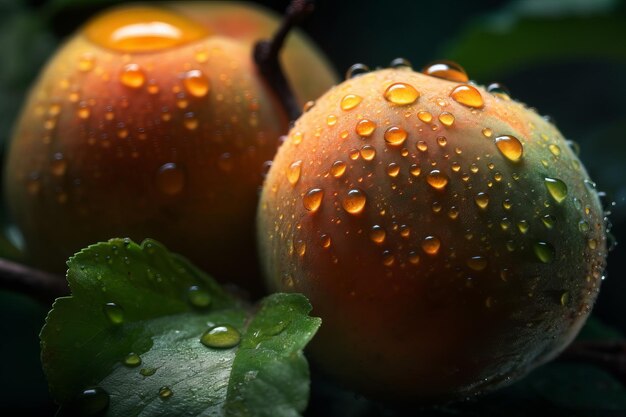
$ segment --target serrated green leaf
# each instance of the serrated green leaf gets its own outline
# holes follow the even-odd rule
[[[114,239],[108,242],[96,244],[76,254],[68,263],[68,280],[73,296],[57,299],[41,333],[43,363],[52,395],[61,406],[60,415],[72,415],[80,404],[82,391],[95,386],[109,394],[106,416],[140,416],[204,415],[219,416],[297,416],[304,410],[308,399],[308,365],[301,351],[319,327],[320,320],[308,316],[311,306],[303,295],[295,294],[275,294],[266,298],[253,310],[224,292],[213,280],[156,242],[148,240],[139,245],[128,240]],[[219,349],[206,346],[199,341],[205,331],[215,325],[231,325],[241,334],[241,341],[237,347]],[[198,286],[210,296],[210,306],[202,308],[193,307],[189,297],[189,288]],[[141,358],[139,366],[126,366],[123,361],[131,351]],[[119,307],[107,310],[104,306],[111,303]]]

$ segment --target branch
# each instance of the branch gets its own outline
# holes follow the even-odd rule
[[[55,299],[69,294],[69,289],[66,280],[61,276],[36,269],[17,263],[0,258],[0,289],[12,291],[27,295],[45,304],[50,304]]]
[[[276,93],[288,115],[290,121],[293,122],[301,115],[302,111],[293,91],[286,77],[279,59],[279,54],[283,46],[287,36],[292,28],[306,18],[314,10],[314,4],[313,0],[292,0],[286,11],[283,21],[272,39],[257,42],[254,48],[253,54],[258,70],[270,87]]]

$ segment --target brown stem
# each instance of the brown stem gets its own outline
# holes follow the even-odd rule
[[[69,294],[69,289],[66,281],[63,277],[43,271],[32,268],[21,264],[6,260],[0,258],[0,289],[22,293],[48,305],[55,299]]]
[[[573,343],[559,356],[559,360],[578,362],[585,362],[599,367],[609,372],[626,385],[626,341],[618,340],[608,341],[578,341]]]
[[[272,39],[258,41],[254,47],[253,56],[259,72],[279,98],[288,115],[290,121],[293,122],[301,115],[302,111],[293,91],[286,77],[279,59],[279,55],[288,34],[293,27],[300,22],[313,11],[314,5],[314,0],[292,0],[286,11],[283,21]]]

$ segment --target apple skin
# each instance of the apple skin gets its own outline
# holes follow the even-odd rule
[[[113,237],[129,237],[138,241],[148,237],[159,240],[223,281],[233,281],[255,291],[261,287],[254,243],[254,218],[266,162],[272,159],[279,144],[279,137],[289,130],[287,116],[271,90],[259,76],[252,58],[253,39],[270,38],[279,18],[261,8],[223,3],[209,6],[193,3],[176,4],[176,9],[187,13],[138,5],[112,9],[88,23],[57,51],[34,84],[15,128],[8,153],[5,175],[5,197],[13,219],[24,237],[27,261],[48,271],[63,271],[66,259],[84,246]],[[307,39],[296,30],[284,52],[288,79],[294,71],[316,69],[318,76],[296,81],[293,88],[303,103],[327,90],[337,80],[333,69]],[[181,32],[184,39],[162,46],[159,39],[131,41],[131,45],[112,44],[114,30],[106,25],[116,25],[121,15],[128,25],[161,19]],[[215,12],[223,24],[228,16],[242,28],[254,27],[238,36],[236,27],[222,34],[209,14]],[[197,14],[206,17],[201,21],[191,20]]]
[[[264,185],[258,215],[258,241],[267,281],[272,290],[304,293],[312,301],[313,313],[324,321],[310,348],[312,358],[322,370],[351,388],[375,398],[432,402],[460,399],[494,390],[517,380],[537,366],[553,358],[569,344],[586,320],[599,289],[607,252],[603,210],[595,190],[581,162],[555,127],[530,109],[502,94],[492,94],[474,85],[484,104],[475,108],[457,102],[450,94],[461,82],[437,78],[405,69],[383,69],[344,81],[317,100],[314,107],[302,115],[279,150]],[[392,83],[408,83],[421,95],[410,104],[395,104],[384,97]],[[504,135],[514,136],[524,148],[522,156],[512,146],[501,151],[495,139]],[[403,128],[408,137],[401,143],[384,138],[389,128]],[[456,118],[449,127],[439,119],[445,111]],[[362,119],[375,123],[375,130],[363,129],[357,134]],[[348,196],[355,189],[366,199],[364,203]],[[345,164],[345,172],[331,167],[339,161]],[[560,188],[546,178],[560,180],[567,190]],[[445,186],[439,188],[441,173],[448,180]]]

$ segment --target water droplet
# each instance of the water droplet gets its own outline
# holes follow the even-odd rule
[[[124,312],[122,308],[118,305],[114,303],[111,302],[104,304],[103,309],[105,316],[110,323],[114,325],[120,325],[124,323]]]
[[[173,394],[173,392],[169,387],[165,386],[164,386],[159,389],[159,397],[162,399],[166,399],[170,398]]]
[[[492,137],[493,132],[492,131],[490,128],[483,128],[482,131],[483,137],[484,135],[487,139],[488,138]]]
[[[207,95],[210,90],[211,85],[209,80],[207,76],[200,70],[189,70],[185,75],[183,82],[185,88],[189,93],[191,95],[198,98],[201,98]]]
[[[301,175],[302,165],[302,160],[299,160],[295,161],[288,167],[287,172],[287,178],[289,182],[291,185],[295,185],[299,180]]]
[[[344,96],[342,100],[341,101],[340,106],[342,110],[347,111],[353,109],[358,106],[361,102],[362,101],[362,97],[353,94],[349,94],[345,96]]]
[[[197,308],[205,308],[209,307],[212,301],[211,294],[207,290],[195,285],[190,287],[187,291],[187,296],[189,301],[191,305]]]
[[[384,136],[385,142],[389,144],[394,146],[398,146],[402,145],[407,138],[408,134],[402,127],[392,126],[385,131]]]
[[[141,358],[138,354],[130,352],[127,356],[126,355],[123,361],[123,364],[128,367],[135,367],[139,366],[142,362]]]
[[[556,217],[552,215],[548,214],[542,217],[542,222],[546,228],[551,229],[553,228],[556,221]]]
[[[322,234],[320,237],[320,242],[321,246],[325,249],[327,249],[331,246],[332,242],[331,236],[327,234]]]
[[[563,202],[566,197],[567,197],[568,191],[567,187],[565,183],[559,179],[551,178],[547,177],[544,179],[544,183],[549,193],[556,202],[559,203]]]
[[[332,165],[330,169],[330,173],[333,177],[338,178],[340,178],[345,173],[346,169],[346,165],[343,161],[337,160]]]
[[[306,253],[306,244],[303,240],[299,239],[293,241],[293,245],[296,253],[301,257],[303,257]]]
[[[232,326],[227,324],[215,326],[205,331],[201,337],[200,341],[204,345],[211,348],[231,348],[237,346],[241,340],[241,336],[238,330]]]
[[[420,258],[418,254],[414,251],[410,251],[408,255],[408,259],[411,264],[415,265],[419,264]]]
[[[593,250],[595,250],[597,247],[597,240],[593,239],[589,239],[588,242],[588,247]]]
[[[303,113],[307,113],[309,111],[315,106],[316,102],[312,100],[308,100],[303,106]]]
[[[452,99],[459,103],[468,107],[475,108],[481,108],[485,105],[481,94],[478,89],[470,85],[464,84],[458,86],[454,88],[450,95]]]
[[[185,184],[185,175],[183,170],[176,163],[166,163],[161,166],[157,172],[156,181],[156,185],[160,192],[167,196],[174,196],[181,193]]]
[[[59,177],[63,176],[65,174],[67,167],[67,163],[64,158],[62,153],[54,153],[53,159],[51,163],[50,168],[52,175]]]
[[[84,53],[80,55],[78,63],[78,70],[82,72],[88,72],[92,70],[94,66],[95,60],[95,56],[91,53]]]
[[[443,173],[436,169],[431,171],[427,176],[427,181],[430,186],[436,189],[440,190],[445,188],[448,183],[448,177]]]
[[[324,193],[322,189],[318,188],[312,188],[304,195],[303,200],[303,204],[306,210],[312,212],[316,212],[320,207],[323,200]]]
[[[144,85],[145,79],[145,75],[143,71],[138,64],[131,63],[124,66],[120,75],[120,79],[121,83],[127,87],[132,88],[139,88]]]
[[[428,146],[426,142],[424,141],[419,141],[416,143],[416,147],[419,151],[424,152],[425,152],[428,150]]]
[[[357,134],[363,137],[370,137],[376,128],[376,123],[370,120],[366,119],[361,119],[357,124],[355,130]]]
[[[108,393],[103,389],[99,387],[95,387],[91,388],[88,388],[84,390],[71,402],[67,408],[69,409],[68,415],[91,416],[96,416],[103,415],[104,411],[109,407],[110,397]]]
[[[444,125],[448,127],[452,126],[454,123],[455,119],[454,115],[448,112],[442,112],[439,116],[438,118],[440,122]]]
[[[420,93],[410,84],[401,82],[397,82],[390,85],[386,90],[384,94],[384,98],[388,101],[394,104],[401,105],[406,105],[413,104],[420,97]]]
[[[203,25],[178,13],[158,7],[140,6],[117,8],[101,14],[91,21],[83,28],[83,32],[90,41],[102,47],[125,53],[137,53],[161,50],[183,45],[206,37],[210,34]]]
[[[354,78],[365,74],[371,71],[369,67],[367,65],[360,63],[356,63],[349,67],[349,68],[346,73],[345,78],[348,79]]]
[[[427,111],[419,111],[417,115],[418,119],[425,123],[429,123],[431,122],[433,117],[431,113]]]
[[[386,236],[386,232],[384,228],[378,225],[374,225],[371,229],[370,234],[370,239],[374,242],[378,244],[380,244],[384,243]]]
[[[387,166],[387,174],[391,177],[397,177],[400,171],[400,166],[397,164],[393,162]]]
[[[517,224],[518,229],[522,234],[526,234],[529,229],[529,225],[527,221],[525,220],[520,220]]]
[[[488,92],[497,96],[506,96],[506,97],[510,96],[509,90],[502,84],[500,83],[492,83],[488,85],[487,90]]]
[[[483,256],[473,256],[468,259],[466,263],[469,268],[475,271],[482,271],[487,267],[488,263],[487,259]]]
[[[443,136],[439,136],[438,138],[437,136],[437,142],[439,146],[444,147],[447,145],[447,138]]]
[[[395,262],[395,258],[393,254],[389,250],[385,250],[382,255],[383,255],[383,264],[388,267],[393,265]]]
[[[91,113],[89,108],[85,102],[81,102],[77,111],[77,115],[80,119],[85,120],[89,118]]]
[[[533,248],[535,254],[538,259],[543,263],[551,263],[555,256],[555,251],[554,247],[550,244],[546,242],[539,241],[534,243]]]
[[[360,149],[360,154],[363,159],[367,161],[370,161],[374,159],[376,154],[376,150],[373,146],[369,145],[365,145]]]
[[[419,176],[421,173],[421,168],[416,164],[412,164],[409,169],[410,174],[415,177]]]
[[[142,376],[147,377],[154,375],[156,373],[157,369],[152,367],[147,367],[146,368],[142,368],[139,372]]]
[[[476,204],[479,208],[483,210],[487,208],[489,201],[489,195],[483,192],[478,192],[480,193],[477,193],[474,199]]]
[[[434,62],[426,66],[422,71],[422,73],[435,77],[444,79],[449,81],[464,82],[468,82],[469,79],[464,69],[458,64],[454,62],[442,60]]]
[[[561,294],[560,301],[561,306],[562,306],[566,307],[569,302],[569,292],[566,291]]]
[[[561,154],[561,150],[559,146],[555,144],[550,144],[548,147],[550,151],[554,156],[558,156]]]
[[[404,69],[402,68],[410,69],[412,68],[412,64],[406,59],[401,57],[399,57],[392,60],[389,66],[392,68],[397,69]]]
[[[509,160],[515,162],[519,161],[523,155],[523,146],[521,142],[515,137],[510,135],[504,135],[495,138],[494,142],[499,151]]]
[[[440,240],[437,238],[433,236],[428,236],[423,240],[421,245],[424,252],[430,255],[435,255],[439,252],[441,244]]]
[[[193,130],[197,129],[199,125],[199,121],[198,120],[195,116],[193,112],[186,112],[184,116],[183,123],[185,127],[189,130]]]
[[[328,126],[333,126],[337,123],[337,119],[338,120],[336,116],[331,114],[327,116],[326,122]]]
[[[585,232],[589,231],[590,227],[588,222],[584,220],[580,220],[578,224],[578,227],[581,232]]]
[[[298,131],[292,131],[290,134],[291,141],[296,145],[297,145],[301,143],[304,137],[304,135],[302,132]]]
[[[348,190],[347,196],[343,199],[342,204],[345,211],[351,214],[358,214],[362,212],[366,204],[367,199],[365,193],[359,189],[354,189]]]

